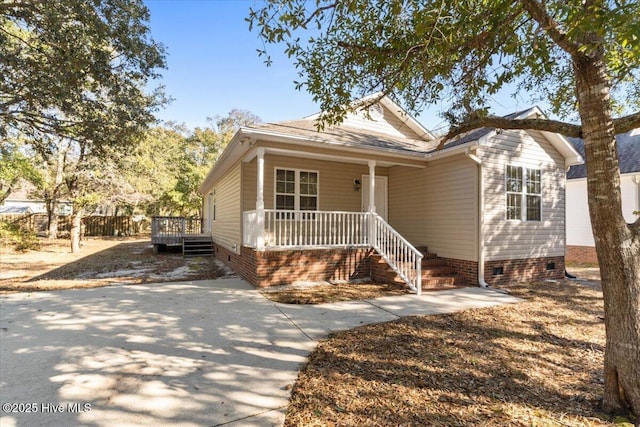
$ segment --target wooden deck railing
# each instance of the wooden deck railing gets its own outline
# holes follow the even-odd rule
[[[181,245],[183,238],[187,235],[197,235],[203,233],[202,226],[202,218],[191,218],[172,216],[154,216],[152,219],[152,244]]]

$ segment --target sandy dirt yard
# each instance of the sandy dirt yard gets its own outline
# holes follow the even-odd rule
[[[0,293],[97,287],[115,284],[131,284],[209,279],[232,275],[234,273],[213,257],[202,257],[184,258],[179,251],[154,254],[149,238],[99,238],[83,240],[80,253],[71,253],[69,240],[41,240],[41,249],[36,251],[16,252],[6,246],[0,247]]]

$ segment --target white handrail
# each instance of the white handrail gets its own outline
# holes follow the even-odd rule
[[[257,229],[258,210],[243,212],[243,245],[257,248],[259,237],[264,239],[264,249],[297,248],[330,247],[372,247],[384,258],[387,263],[407,284],[416,294],[421,295],[421,266],[423,255],[409,242],[376,213],[366,212],[321,211],[280,210],[264,209],[264,231]]]
[[[421,280],[422,253],[418,250],[376,213],[370,213],[373,220],[371,243],[374,249],[384,258],[387,263],[407,284],[417,295],[421,294],[422,287]]]

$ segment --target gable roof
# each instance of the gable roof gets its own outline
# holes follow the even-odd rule
[[[422,159],[426,161],[445,156],[483,144],[485,140],[497,134],[498,130],[491,128],[481,128],[462,135],[446,144],[442,150],[436,150],[442,138],[436,140],[433,135],[408,114],[397,104],[387,97],[383,97],[379,102],[385,108],[384,118],[377,123],[364,119],[362,113],[350,113],[341,124],[318,131],[316,126],[317,114],[297,120],[263,124],[241,127],[236,133],[205,178],[198,191],[202,193],[235,162],[249,154],[257,140],[288,143],[300,146],[313,145],[359,153],[367,155],[371,154],[384,155],[397,159]],[[567,166],[582,163],[582,157],[566,138],[558,134],[541,131],[543,135],[564,158]],[[538,107],[534,107],[505,116],[513,119],[545,116]],[[356,102],[361,105],[378,94]]]
[[[576,150],[566,137],[556,133],[544,131],[540,131],[556,150],[557,150],[564,156],[567,166],[574,165],[583,163],[583,159],[579,152]],[[444,146],[442,151],[467,144],[471,145],[477,143],[483,139],[496,134],[498,130],[492,127],[482,127],[468,132],[448,142]],[[503,116],[508,119],[521,119],[547,117],[539,107],[535,106],[530,108]]]
[[[620,171],[621,174],[640,172],[640,129],[633,130],[616,136],[616,141],[618,152]],[[586,164],[572,166],[567,174],[567,179],[576,179],[586,177]],[[579,138],[568,138],[579,153],[584,157],[585,153],[584,148],[584,141]]]
[[[387,96],[383,96],[381,91],[357,100],[351,105],[357,110],[362,110],[364,105],[366,105],[373,100],[378,99],[376,103],[386,108],[397,120],[408,128],[420,138],[418,139],[429,141],[437,138],[425,127],[413,117],[403,108],[397,103]],[[321,113],[316,113],[302,119],[317,120],[321,115]],[[353,112],[347,115],[347,118],[353,115]]]

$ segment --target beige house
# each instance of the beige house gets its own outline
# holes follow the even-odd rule
[[[294,121],[243,127],[238,131],[199,189],[203,197],[204,230],[211,233],[216,256],[258,287],[300,281],[337,281],[364,278],[403,281],[418,294],[424,288],[439,288],[464,284],[485,286],[509,280],[562,277],[564,270],[565,234],[565,169],[583,160],[570,143],[560,135],[534,131],[504,131],[482,128],[446,144],[442,150],[435,150],[440,141],[388,97],[366,110],[350,114],[340,126],[316,131],[316,115]],[[540,109],[534,108],[511,116],[520,119],[540,115]]]

